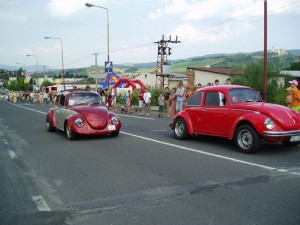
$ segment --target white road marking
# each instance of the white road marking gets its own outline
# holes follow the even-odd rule
[[[38,195],[40,196],[32,196],[32,199],[36,205],[38,210],[41,211],[51,211],[51,210],[47,204],[46,203],[42,196]]]
[[[237,159],[224,156],[206,152],[191,148],[180,146],[173,144],[165,142],[160,141],[153,139],[137,135],[121,131],[120,133],[121,133],[138,138],[154,142],[165,145],[173,147],[178,148],[189,151],[201,154],[212,156],[214,157],[223,159],[240,163],[252,166],[258,167],[269,170],[277,170],[277,168],[273,167],[266,166],[258,164],[245,161]]]
[[[289,170],[285,169],[277,168],[263,165],[250,162],[233,158],[220,155],[207,152],[191,148],[180,146],[171,143],[165,142],[164,142],[149,138],[133,134],[121,131],[119,132],[121,133],[138,138],[145,140],[151,141],[157,143],[177,148],[196,153],[211,156],[216,158],[220,158],[222,159],[239,163],[264,169],[269,170],[285,173],[289,173]],[[17,105],[14,105],[25,109],[26,109],[34,111],[39,113],[46,114],[48,113],[46,113]],[[155,120],[152,118],[150,118],[138,117],[137,118],[151,119]],[[298,173],[293,173],[294,175],[298,175]],[[121,115],[123,116],[127,116],[127,115]],[[132,116],[128,116],[129,117],[134,117]]]
[[[8,150],[8,153],[11,159],[16,159],[17,157],[16,153],[12,150]]]
[[[141,119],[152,120],[156,120],[154,118],[148,117],[139,116],[127,115],[121,114],[117,114],[115,115],[126,117],[131,117]]]

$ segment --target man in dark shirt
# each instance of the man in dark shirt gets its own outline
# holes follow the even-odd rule
[[[164,99],[164,115],[168,115],[170,104],[171,94],[169,90],[169,87],[167,87],[165,88]]]

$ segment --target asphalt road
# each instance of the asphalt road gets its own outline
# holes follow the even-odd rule
[[[191,224],[218,225],[229,224],[300,225],[300,146],[288,148],[281,144],[264,144],[260,152],[250,155],[238,152],[233,143],[225,139],[201,136],[193,137],[185,141],[176,140],[169,126],[169,118],[158,118],[156,113],[147,118],[129,114],[120,115],[123,124],[121,134],[115,138],[109,136],[93,137],[82,137],[73,141],[66,140],[65,134],[59,131],[52,133],[47,132],[45,123],[46,113],[51,106],[7,103],[0,101],[0,225],[34,224],[41,225],[47,224],[56,225],[64,224],[89,225],[107,224],[122,225]]]

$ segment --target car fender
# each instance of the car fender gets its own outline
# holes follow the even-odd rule
[[[174,122],[175,122],[177,118],[181,118],[184,119],[187,125],[188,131],[189,134],[193,134],[194,132],[194,131],[191,119],[190,120],[190,115],[186,112],[188,111],[183,110],[185,111],[182,111],[175,116],[172,126],[172,129],[174,129]]]
[[[47,116],[49,117],[50,121],[52,127],[56,127],[56,120],[55,115],[54,108],[52,108],[48,111]]]
[[[238,118],[233,125],[228,137],[230,140],[234,138],[235,132],[238,127],[242,124],[251,124],[260,135],[263,135],[263,133],[266,129],[265,125],[264,124],[265,120],[269,117],[268,116],[259,112],[255,112],[244,115]]]

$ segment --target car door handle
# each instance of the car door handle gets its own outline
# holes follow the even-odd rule
[[[208,111],[205,109],[200,110],[203,112],[204,112]]]

